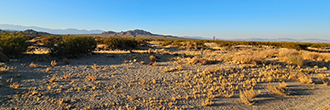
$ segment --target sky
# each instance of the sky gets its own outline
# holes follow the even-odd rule
[[[265,38],[288,38],[301,39],[314,38],[330,40],[330,0],[213,0],[121,0],[0,0],[0,24],[8,24],[28,26],[35,26],[54,29],[62,29],[71,28],[92,30],[97,29],[108,31],[115,31],[119,32],[128,30],[141,29],[157,34],[173,35],[178,36],[201,36],[207,38],[211,38],[214,36],[219,39]]]

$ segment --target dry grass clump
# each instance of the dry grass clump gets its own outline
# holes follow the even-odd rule
[[[149,57],[150,61],[152,61],[153,62],[157,60],[157,56],[153,55],[150,55]]]
[[[253,101],[252,103],[252,98],[246,96],[246,94],[244,94],[240,89],[240,98],[242,102],[243,103],[249,105],[253,105],[254,103]]]
[[[88,75],[90,76],[86,76],[86,79],[90,81],[95,81],[96,79],[97,78],[93,75]]]
[[[46,68],[45,72],[47,72],[51,70],[51,68]]]
[[[51,65],[53,66],[57,66],[57,64],[56,60],[52,60],[54,61],[51,61]]]
[[[322,107],[317,109],[315,110],[330,110],[330,107]]]
[[[324,81],[328,79],[326,77],[328,76],[325,74],[320,74],[316,76],[317,80],[318,78],[319,80],[324,82]]]
[[[204,58],[199,58],[199,56],[197,56],[193,57],[189,62],[188,60],[188,64],[192,64],[201,63],[202,65],[211,64],[211,61],[208,60]]]
[[[180,71],[184,68],[180,65],[179,65],[175,68],[179,71]]]
[[[295,55],[299,54],[297,50],[293,49],[280,49],[278,55],[282,57],[284,57],[290,55]]]
[[[270,49],[268,50],[260,51],[259,54],[261,57],[268,58],[274,56],[274,55],[279,53],[280,52],[276,49]]]
[[[253,88],[249,90],[245,90],[243,91],[245,96],[246,96],[252,99],[253,98],[257,96],[257,95],[253,89]]]
[[[286,88],[287,84],[284,82],[282,83],[280,83],[279,86],[276,87],[270,84],[267,85],[269,91],[275,94],[283,96],[287,96],[287,92],[288,92]]]
[[[311,52],[302,52],[302,57],[305,59],[313,60],[317,60],[319,56],[317,53]]]
[[[0,67],[0,73],[6,73],[11,69],[9,67]]]
[[[41,67],[41,65],[36,64],[35,65],[32,61],[31,64],[28,66],[36,68]]]
[[[14,89],[21,87],[21,85],[15,82],[11,84],[10,83],[10,88],[16,88]]]
[[[298,78],[301,83],[307,84],[311,84],[313,82],[311,77],[301,73],[302,74],[298,74]]]
[[[305,62],[305,61],[302,56],[298,54],[299,55],[290,54],[292,55],[288,55],[284,58],[285,62],[286,62],[300,66],[303,66]]]
[[[99,66],[95,64],[93,64],[92,68],[99,68]]]
[[[49,82],[51,83],[55,81],[55,78],[54,77],[50,79]]]
[[[212,101],[208,98],[206,98],[202,104],[202,106],[211,106],[212,105]]]

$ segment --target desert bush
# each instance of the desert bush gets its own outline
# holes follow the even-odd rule
[[[64,36],[57,42],[57,46],[53,47],[50,54],[53,56],[62,58],[66,57],[67,58],[75,58],[80,56],[83,54],[87,54],[91,52],[91,51],[95,49],[96,45],[96,40],[95,42],[94,38],[85,36],[73,36],[75,37],[68,36]]]
[[[302,73],[298,75],[298,78],[301,83],[310,84],[313,82],[311,77],[306,75]]]
[[[39,36],[43,39],[41,39],[41,43],[45,44],[43,45],[53,46],[57,41],[61,39],[62,36],[56,35],[46,35],[42,36]]]
[[[28,40],[23,37],[19,35],[9,34],[0,34],[0,47],[4,48],[3,49],[3,53],[9,57],[12,58],[17,57],[23,54],[21,53],[24,52],[28,49],[27,48],[30,44],[25,41]]]
[[[286,62],[300,66],[303,66],[305,62],[305,61],[302,57],[302,56],[298,54],[299,55],[289,55],[285,57]]]
[[[318,54],[317,53],[309,52],[304,52],[303,51],[302,56],[304,59],[313,60],[317,60],[318,56]]]
[[[269,91],[275,94],[283,96],[287,96],[287,92],[288,92],[286,88],[286,85],[284,84],[278,84],[280,85],[276,87],[270,84],[268,84],[267,87]]]
[[[297,50],[289,49],[280,49],[278,54],[280,55],[278,56],[284,57],[290,55],[295,55],[299,54]]]
[[[253,101],[252,103],[252,98],[248,97],[240,90],[240,95],[239,95],[242,102],[243,103],[249,105],[253,105],[254,103]]]
[[[103,44],[107,44],[106,45],[110,47],[108,48],[119,49],[123,49],[134,48],[138,45],[144,43],[142,42],[146,42],[144,40],[140,40],[140,42],[139,42],[133,38],[125,37],[113,36],[109,36],[111,37],[108,37],[103,40]]]

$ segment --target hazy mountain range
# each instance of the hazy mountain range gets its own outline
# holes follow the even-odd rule
[[[85,29],[81,30],[72,28],[64,29],[55,29],[45,28],[33,26],[24,26],[18,25],[4,24],[0,24],[0,29],[5,30],[12,30],[21,31],[29,29],[32,29],[38,31],[47,32],[53,34],[98,34],[104,32],[104,30],[83,30]]]
[[[111,31],[95,30],[86,30],[82,29],[82,30],[72,28],[64,29],[52,29],[33,26],[24,26],[18,25],[4,24],[0,24],[0,33],[4,32],[4,30],[10,30],[13,32],[18,33],[18,32],[23,30],[24,34],[28,34],[35,35],[36,32],[40,35],[55,34],[63,34],[82,35],[95,36],[106,37],[114,35],[129,37],[144,38],[157,38],[155,39],[161,38],[165,38],[176,39],[180,38],[199,39],[206,39],[210,40],[213,38],[207,38],[199,36],[183,36],[179,37],[170,35],[166,35],[154,34],[150,32],[142,30],[137,29],[133,30],[118,32]],[[263,41],[284,42],[315,42],[326,43],[330,43],[330,40],[320,39],[302,39],[282,38],[277,38],[273,39],[269,38],[256,38],[240,39],[236,39],[216,38],[219,40],[226,40],[247,41]]]

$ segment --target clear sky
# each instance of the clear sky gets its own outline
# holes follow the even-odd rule
[[[0,24],[10,24],[28,26],[35,26],[56,29],[64,29],[68,28],[87,29],[87,30],[98,29],[109,31],[123,31],[137,29],[141,29],[158,34],[165,34],[181,36],[200,36],[208,38],[215,36],[220,39],[249,38],[293,38],[297,39],[312,38],[326,39],[330,40],[330,0],[213,0],[126,0],[0,0]]]

